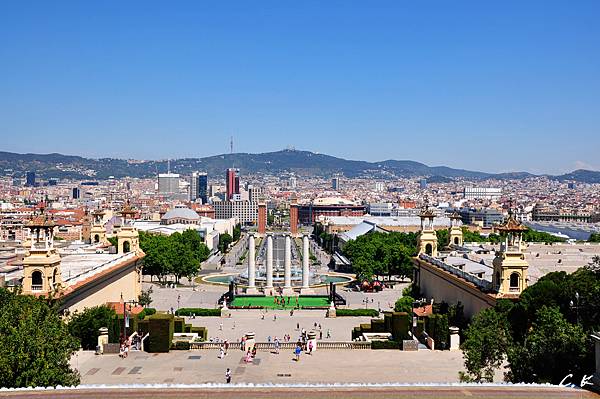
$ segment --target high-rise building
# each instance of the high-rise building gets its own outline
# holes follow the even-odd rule
[[[208,182],[207,173],[203,172],[193,172],[190,178],[190,188],[189,197],[191,201],[196,201],[197,199],[201,199],[203,204],[206,204],[208,201]]]
[[[198,177],[198,196],[202,201],[203,205],[208,203],[208,177],[207,173],[203,172],[205,173],[200,173]]]
[[[35,171],[30,171],[26,173],[26,186],[33,187],[35,187],[36,183],[36,175]]]
[[[179,193],[179,174],[169,173],[163,174],[158,174],[158,194],[175,194]]]
[[[239,183],[239,177],[235,174],[239,173],[239,170],[234,168],[228,168],[226,172],[226,200],[231,200],[235,194],[240,194]]]
[[[338,191],[339,191],[340,187],[340,178],[336,176],[332,178],[332,189]]]
[[[295,176],[291,176],[289,179],[289,187],[293,189],[295,189],[297,186],[297,178]]]
[[[72,199],[79,199],[80,197],[80,189],[78,187],[74,187],[72,190]]]
[[[424,190],[425,189],[427,188],[427,179],[421,179],[420,182],[420,189]]]

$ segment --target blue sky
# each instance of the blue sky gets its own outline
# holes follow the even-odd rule
[[[229,151],[229,136],[234,136],[236,152],[265,152],[290,146],[347,158],[369,160],[404,159],[492,172],[521,170],[560,173],[582,167],[600,169],[600,43],[600,1],[288,1],[191,1],[187,2],[123,1],[5,1],[0,6],[0,150],[20,152],[57,152],[95,157],[110,156],[142,159],[210,155]]]

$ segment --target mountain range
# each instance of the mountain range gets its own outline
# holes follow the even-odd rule
[[[461,178],[475,180],[494,178],[499,179],[522,179],[537,176],[527,172],[515,172],[498,174],[452,168],[445,166],[429,166],[422,163],[408,160],[387,160],[379,162],[349,160],[313,152],[287,149],[279,151],[255,154],[245,153],[224,154],[200,158],[186,158],[170,160],[170,169],[172,173],[189,174],[194,171],[206,171],[211,176],[224,175],[226,169],[232,166],[241,170],[241,174],[272,174],[293,173],[297,175],[328,176],[339,174],[348,177],[370,177],[384,179],[391,179],[401,177],[425,177],[435,181],[447,181]],[[129,177],[146,178],[167,172],[168,160],[128,160],[113,158],[105,158],[95,159],[54,153],[50,154],[22,154],[7,152],[0,152],[0,171],[9,176],[22,177],[28,171],[36,171],[37,176],[44,178],[61,178],[87,180]],[[600,183],[600,171],[576,170],[567,174],[547,177],[559,180],[592,183]]]

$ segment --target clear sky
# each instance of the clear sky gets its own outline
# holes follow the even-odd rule
[[[235,152],[267,152],[290,146],[347,158],[369,160],[404,159],[492,172],[515,170],[560,173],[582,167],[600,170],[600,1],[346,1],[94,1],[13,1],[0,4],[0,150],[43,153],[53,152],[96,157],[107,156],[146,159],[207,156],[229,151],[229,139],[233,134]]]

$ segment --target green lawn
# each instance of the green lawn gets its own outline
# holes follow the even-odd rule
[[[265,297],[236,297],[230,305],[234,307],[259,307],[273,309],[289,309],[296,308],[296,297],[289,297],[285,297],[285,306],[279,305],[276,304],[273,296],[267,296]],[[326,295],[321,297],[298,297],[298,303],[301,308],[322,307],[329,307],[328,297]],[[289,298],[289,305],[288,302],[288,298]]]

